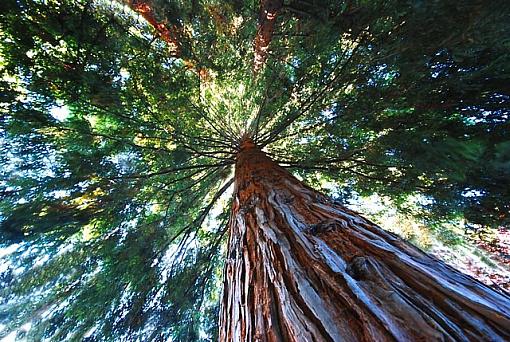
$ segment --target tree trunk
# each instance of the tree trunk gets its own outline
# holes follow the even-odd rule
[[[257,73],[263,66],[267,58],[269,45],[272,39],[275,27],[277,16],[281,9],[283,4],[283,0],[260,0],[259,19],[256,37],[254,43],[254,72]]]
[[[225,272],[224,291],[220,316],[220,341],[418,341],[455,340],[497,341],[510,340],[510,296],[498,292],[421,251],[393,234],[389,233],[352,211],[332,202],[329,198],[306,186],[271,160],[251,142],[246,141],[237,157],[235,181],[235,194],[230,225],[230,235]]]
[[[155,16],[153,5],[153,1],[143,0],[122,0],[136,12],[141,14],[141,15],[158,33],[161,39],[167,43],[170,50],[171,57],[181,58],[182,48],[180,38],[183,33],[182,27],[176,25],[158,21]]]

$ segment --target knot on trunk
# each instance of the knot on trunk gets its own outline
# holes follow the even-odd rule
[[[353,258],[348,266],[347,265],[346,271],[352,278],[358,281],[370,280],[374,279],[377,273],[376,267],[371,260],[367,257],[362,256],[358,256]]]
[[[242,204],[239,210],[240,215],[241,214],[244,214],[248,212],[257,205],[260,201],[260,200],[258,197],[254,196],[252,196]]]
[[[310,225],[308,230],[311,234],[315,235],[327,233],[335,231],[345,227],[344,226],[341,221],[333,220],[325,220],[325,221],[318,222],[320,223]]]

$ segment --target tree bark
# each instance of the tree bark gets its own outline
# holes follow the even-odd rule
[[[166,42],[170,50],[171,56],[178,58],[181,56],[182,50],[180,39],[182,35],[182,28],[177,25],[164,22],[160,22],[156,19],[152,3],[152,1],[146,0],[122,0],[135,11],[139,13],[158,33],[161,39]]]
[[[254,72],[258,73],[264,65],[267,58],[269,45],[272,39],[275,27],[277,16],[283,5],[283,0],[261,0],[260,4],[257,33],[254,43]]]
[[[510,296],[496,291],[474,279],[459,272],[350,210],[333,202],[327,197],[306,186],[270,159],[250,141],[245,141],[237,157],[235,176],[235,194],[229,229],[230,233],[220,320],[220,341],[434,341],[439,340],[510,341]]]

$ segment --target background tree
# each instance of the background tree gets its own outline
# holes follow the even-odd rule
[[[232,182],[232,167],[242,139],[249,136],[275,160],[319,190],[326,180],[337,185],[329,194],[340,201],[339,193],[386,194],[398,204],[420,194],[429,221],[461,216],[473,224],[508,225],[510,152],[508,119],[509,11],[506,2],[332,1],[284,1],[273,24],[263,59],[257,59],[257,39],[263,21],[258,20],[266,2],[164,1],[130,2],[153,14],[153,23],[120,2],[94,1],[6,1],[2,13],[2,122],[1,234],[7,254],[1,278],[1,315],[3,335],[30,324],[26,339],[116,340],[121,339],[216,340],[219,293],[225,256],[227,222],[231,208],[226,193]],[[154,23],[178,28],[178,54]]]

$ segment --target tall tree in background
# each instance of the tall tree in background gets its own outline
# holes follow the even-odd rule
[[[301,1],[132,1],[6,1],[1,20],[2,89],[0,214],[4,261],[1,276],[0,337],[17,331],[18,339],[82,340],[263,341],[281,340],[509,340],[510,297],[465,276],[345,208],[341,194],[385,194],[399,204],[419,195],[431,221],[458,216],[473,224],[495,226],[508,224],[510,196],[509,80],[509,8],[505,2]],[[336,184],[329,196],[317,192],[325,182]]]

